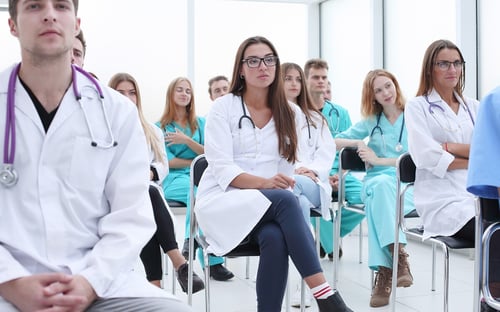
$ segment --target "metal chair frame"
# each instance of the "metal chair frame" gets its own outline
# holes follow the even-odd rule
[[[474,301],[473,312],[480,312],[480,304],[481,294],[482,294],[487,305],[497,310],[500,310],[500,302],[492,296],[489,287],[489,264],[490,242],[492,237],[500,228],[500,211],[499,200],[479,197],[476,197],[475,203],[476,205],[476,225],[475,242],[476,246],[475,255],[475,270],[474,293]],[[485,227],[484,222],[492,223],[489,225]]]
[[[338,278],[338,268],[339,258],[340,242],[341,212],[342,208],[364,215],[365,215],[364,206],[363,204],[353,204],[355,205],[348,204],[345,198],[345,181],[346,177],[349,172],[361,172],[366,171],[365,163],[360,158],[356,151],[357,149],[353,147],[343,147],[339,153],[339,170],[338,203],[338,207],[334,214],[335,229],[333,233],[334,251],[334,256],[333,283],[332,288],[337,290]],[[359,263],[362,263],[363,230],[361,221],[359,225]]]
[[[191,220],[190,227],[189,252],[189,261],[192,262],[194,251],[194,241],[196,241],[203,251],[204,258],[208,260],[210,254],[207,252],[208,244],[205,239],[205,237],[200,234],[195,212],[194,214],[195,200],[195,187],[197,187],[204,171],[209,166],[204,154],[200,154],[192,162],[190,168],[190,202],[191,206],[190,213]],[[254,256],[260,256],[260,251],[259,246],[251,241],[245,239],[242,243],[224,256],[225,257],[247,257],[246,268],[246,278],[249,279],[249,257]],[[204,271],[205,293],[205,311],[209,312],[211,307],[210,304],[210,269],[209,260],[205,261]],[[188,304],[192,305],[193,264],[189,264],[188,277]],[[287,290],[286,295],[286,311],[289,311],[289,296]],[[304,302],[302,299],[301,306],[305,308]]]
[[[406,226],[404,212],[404,198],[407,190],[414,185],[415,179],[416,167],[409,153],[404,153],[398,159],[396,165],[397,189],[396,210],[395,237],[393,257],[393,264],[392,295],[390,303],[392,307],[392,311],[395,311],[395,305],[397,278],[393,278],[397,276],[398,258],[398,248],[395,247],[399,245],[399,231],[400,229],[407,235],[422,239],[424,233],[422,228],[409,228]],[[438,236],[427,239],[432,245],[432,285],[431,289],[435,291],[435,249],[437,244],[442,248],[444,257],[443,311],[448,312],[449,286],[449,249],[457,249],[474,248],[473,243],[447,236]]]

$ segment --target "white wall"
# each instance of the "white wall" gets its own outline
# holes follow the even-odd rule
[[[78,14],[81,18],[81,26],[87,41],[87,54],[84,68],[94,73],[105,83],[117,72],[127,72],[133,75],[139,83],[146,117],[155,122],[162,114],[168,83],[178,76],[189,76],[188,33],[187,1],[127,0],[81,0]],[[240,43],[249,36],[262,35],[271,40],[278,50],[282,62],[291,61],[303,65],[307,58],[307,4],[270,3],[215,0],[195,0],[194,25],[195,46],[194,51],[194,77],[189,77],[194,85],[196,107],[198,115],[205,115],[210,107],[210,101],[208,95],[208,80],[213,76],[221,74],[231,77],[235,54]],[[19,48],[17,40],[9,34],[7,22],[8,12],[0,12],[0,45],[2,51],[0,62],[1,70],[19,59]]]

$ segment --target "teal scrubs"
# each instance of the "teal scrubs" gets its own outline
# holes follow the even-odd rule
[[[368,227],[369,255],[368,264],[371,269],[377,270],[380,265],[392,269],[392,254],[389,250],[388,246],[394,243],[394,237],[396,202],[396,168],[391,166],[375,166],[367,169],[361,192],[361,198],[364,203]],[[407,132],[404,126],[404,114],[402,113],[393,125],[388,121],[384,114],[380,114],[380,119],[377,127],[377,116],[372,117],[362,120],[336,137],[341,138],[363,140],[369,137],[368,147],[372,149],[379,158],[397,158],[402,154],[408,151]],[[405,203],[405,215],[414,209],[413,198],[413,189],[411,188],[406,192]],[[400,232],[400,243],[406,244],[406,237]],[[396,148],[400,144],[400,151]]]
[[[190,166],[180,168],[169,168],[169,173],[163,181],[163,187],[165,198],[168,200],[173,200],[181,202],[186,205],[185,234],[185,238],[189,238],[190,234],[190,198],[189,194],[190,184]],[[175,122],[166,125],[162,130],[164,134],[171,132],[180,131],[200,144],[204,146],[204,141],[205,117],[196,117],[198,128],[192,133],[190,126],[183,127]],[[172,158],[193,159],[199,155],[184,144],[178,144],[168,145],[165,141],[165,148],[169,162]],[[212,265],[223,263],[223,258],[219,257],[210,257],[209,263]],[[158,121],[155,125],[162,127]],[[201,261],[203,266],[203,258],[200,257]],[[198,255],[202,254],[200,250]]]
[[[347,130],[352,124],[348,111],[340,105],[333,103],[329,101],[325,101],[325,105],[323,106],[322,113],[326,119],[331,133],[334,138],[341,132]],[[362,182],[350,174],[346,175],[345,190],[346,200],[351,204],[361,204],[362,202],[360,195],[362,186]],[[320,217],[320,242],[326,253],[332,253],[334,245],[333,242],[333,231],[334,227],[333,220],[327,221]],[[341,209],[341,237],[345,236],[353,230],[363,219],[364,215],[344,209]],[[338,157],[338,151],[337,153],[329,175],[337,174],[339,168]],[[315,224],[314,219],[311,224]]]

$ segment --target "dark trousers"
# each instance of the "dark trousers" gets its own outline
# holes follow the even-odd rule
[[[146,274],[149,281],[162,279],[162,268],[160,246],[165,253],[173,249],[177,249],[178,247],[176,239],[173,221],[168,211],[163,198],[158,189],[153,186],[149,186],[149,193],[152,204],[155,221],[157,226],[156,231],[148,243],[142,249],[140,256],[145,268]]]
[[[262,218],[255,227],[250,234],[250,238],[259,244],[260,256],[256,286],[258,306],[258,311],[267,312],[280,311],[286,287],[288,271],[288,261],[289,255],[302,277],[307,277],[322,271],[311,231],[304,220],[298,201],[294,194],[288,190],[272,189],[260,190],[272,203]]]

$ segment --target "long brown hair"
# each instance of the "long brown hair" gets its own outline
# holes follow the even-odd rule
[[[244,54],[247,48],[252,45],[261,43],[267,45],[278,58],[275,68],[275,78],[269,87],[269,91],[267,97],[267,104],[271,109],[279,142],[279,153],[288,161],[294,163],[297,159],[297,134],[295,124],[295,114],[287,99],[285,94],[281,77],[281,70],[280,61],[276,50],[272,43],[266,38],[259,36],[249,38],[242,42],[236,54],[230,88],[230,92],[236,95],[243,97],[246,91],[246,81],[240,76],[241,68],[244,64],[243,60]]]
[[[465,65],[464,58],[461,52],[457,46],[452,42],[448,40],[441,39],[435,41],[429,45],[425,52],[422,64],[419,88],[418,89],[416,96],[420,96],[429,94],[432,89],[434,85],[434,81],[433,70],[435,66],[437,54],[444,49],[449,49],[456,50],[460,57],[461,62],[463,62],[463,67],[457,84],[454,89],[463,100],[463,93],[465,86]]]
[[[287,74],[289,70],[294,69],[298,71],[301,81],[300,93],[297,98],[297,104],[301,109],[306,116],[307,119],[311,122],[313,126],[316,126],[311,116],[311,112],[315,112],[324,119],[324,117],[321,112],[317,109],[315,105],[312,104],[312,99],[308,89],[306,85],[306,80],[304,72],[300,66],[295,63],[288,62],[282,64],[281,67],[282,79],[284,83]]]
[[[134,77],[127,73],[118,73],[111,77],[108,86],[115,90],[116,90],[120,83],[125,81],[129,82],[133,85],[136,92],[137,101],[136,105],[140,121],[145,134],[147,143],[151,148],[154,154],[155,159],[159,160],[161,163],[165,163],[165,159],[163,159],[161,149],[165,149],[164,148],[163,142],[159,141],[155,133],[154,126],[147,122],[143,114],[141,98],[139,87],[137,82]]]
[[[185,77],[178,77],[171,82],[168,87],[166,95],[166,100],[164,110],[162,115],[160,119],[160,125],[163,130],[166,125],[172,123],[175,118],[175,106],[174,95],[177,84],[183,81],[186,81],[191,89],[191,96],[190,103],[186,107],[187,117],[188,115],[187,121],[192,133],[195,133],[198,127],[198,123],[196,117],[195,108],[194,91],[191,83],[189,79]]]
[[[374,80],[378,77],[383,76],[389,78],[395,86],[396,94],[395,105],[402,110],[404,110],[405,104],[405,99],[402,92],[398,82],[395,76],[391,73],[386,70],[382,69],[374,69],[376,70],[369,71],[366,76],[363,84],[361,106],[361,114],[365,117],[373,116],[377,115],[383,111],[382,105],[375,100],[375,93],[373,87]]]

